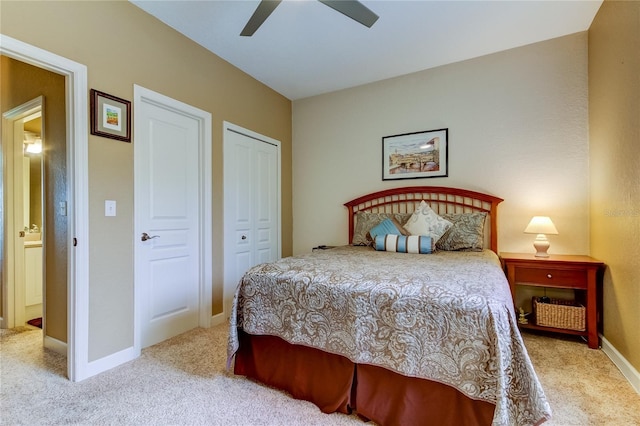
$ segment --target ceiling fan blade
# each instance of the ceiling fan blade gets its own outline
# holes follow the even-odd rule
[[[242,36],[252,36],[263,23],[281,2],[281,0],[262,0],[240,34]]]
[[[380,18],[373,12],[357,0],[318,0],[322,3],[369,28]]]

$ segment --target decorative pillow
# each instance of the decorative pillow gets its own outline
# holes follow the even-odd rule
[[[376,235],[375,238],[374,248],[378,251],[384,251],[408,253],[431,254],[434,250],[434,241],[430,236],[414,235],[409,236],[390,234],[384,235]]]
[[[393,218],[386,218],[381,222],[370,230],[368,234],[368,241],[373,242],[375,239],[376,235],[383,235],[390,234],[399,235],[403,235],[407,234],[403,227]]]
[[[423,200],[420,204],[417,210],[415,210],[409,220],[405,223],[404,228],[412,235],[424,235],[432,237],[434,241],[438,241],[452,226],[451,222],[441,217],[431,209],[427,203]]]
[[[482,251],[484,247],[484,226],[487,212],[476,212],[474,213],[448,214],[443,214],[442,217],[453,223],[453,226],[439,239],[436,244],[437,249],[448,251]]]
[[[355,218],[354,233],[352,243],[354,245],[370,245],[372,241],[368,240],[369,231],[375,226],[387,218],[393,218],[400,224],[404,224],[411,215],[410,213],[381,213],[357,212]]]

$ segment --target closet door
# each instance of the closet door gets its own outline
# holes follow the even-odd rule
[[[226,318],[230,315],[233,298],[236,288],[243,274],[254,265],[277,260],[280,256],[280,179],[279,142],[229,124],[224,134],[224,197],[225,215],[224,226],[225,230],[224,291],[224,309]]]

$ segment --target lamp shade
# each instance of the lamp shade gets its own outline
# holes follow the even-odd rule
[[[534,216],[529,223],[524,232],[534,234],[544,234],[557,235],[558,231],[549,217],[543,216]]]

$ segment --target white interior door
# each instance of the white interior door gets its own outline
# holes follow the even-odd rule
[[[136,224],[136,302],[142,347],[149,346],[194,328],[200,325],[200,306],[211,306],[200,298],[204,286],[204,269],[203,182],[204,171],[200,156],[206,157],[202,150],[204,130],[202,121],[178,109],[183,104],[161,97],[172,105],[156,102],[142,101],[136,110],[135,186]]]
[[[228,318],[236,288],[243,274],[254,265],[276,260],[281,257],[280,239],[280,142],[225,122],[224,145],[224,193],[225,215],[225,262],[224,309]]]

